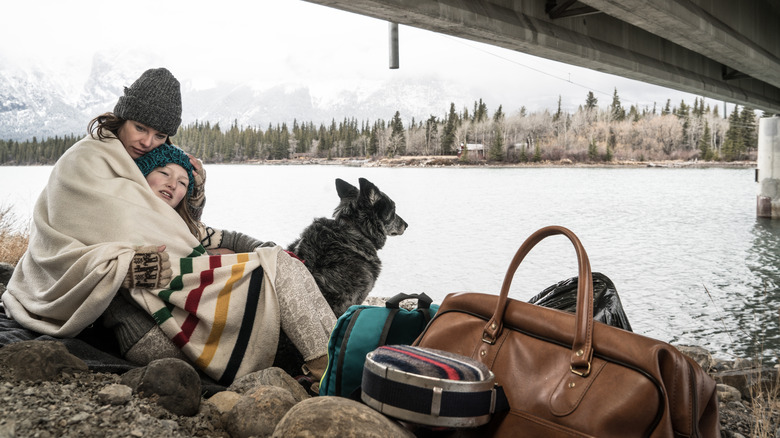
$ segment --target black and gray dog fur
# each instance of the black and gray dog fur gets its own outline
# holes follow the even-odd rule
[[[381,271],[381,262],[377,253],[385,244],[387,237],[403,234],[408,225],[396,212],[395,203],[368,180],[359,178],[359,189],[341,179],[336,179],[336,188],[340,201],[333,214],[333,218],[318,218],[302,232],[299,238],[288,246],[287,250],[297,255],[309,270],[325,298],[337,317],[344,313],[349,306],[362,303],[372,289]],[[299,374],[303,359],[282,331],[274,365],[293,375]]]
[[[331,218],[316,218],[287,249],[302,259],[314,278],[323,295],[337,316],[343,314],[349,306],[362,303],[372,289],[381,271],[381,262],[377,252],[385,245],[388,236],[402,235],[408,225],[396,212],[395,202],[368,180],[359,178],[359,189],[341,179],[336,179],[336,188],[340,201]]]

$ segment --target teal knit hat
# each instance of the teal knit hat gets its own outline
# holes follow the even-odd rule
[[[190,162],[189,158],[183,150],[173,145],[164,144],[134,160],[145,177],[156,168],[165,166],[171,163],[177,164],[184,168],[188,174],[189,180],[187,196],[191,196],[194,185],[194,168]]]

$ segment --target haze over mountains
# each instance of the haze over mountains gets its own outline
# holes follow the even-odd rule
[[[473,105],[476,90],[467,90],[467,86],[444,82],[434,77],[409,79],[399,78],[383,82],[363,83],[340,89],[320,84],[282,83],[260,85],[263,72],[257,72],[258,82],[237,83],[191,80],[171,69],[182,83],[183,124],[201,121],[220,124],[225,130],[236,121],[243,126],[256,126],[264,130],[271,124],[292,123],[293,119],[319,124],[351,118],[373,121],[380,119],[388,120],[399,110],[404,121],[427,119],[432,115],[442,119],[453,101],[458,109]],[[0,139],[26,140],[71,134],[84,135],[89,120],[104,112],[112,110],[124,87],[129,85],[148,67],[166,65],[160,61],[137,57],[114,57],[98,54],[93,58],[91,66],[75,66],[67,71],[55,71],[44,63],[21,65],[0,58]]]

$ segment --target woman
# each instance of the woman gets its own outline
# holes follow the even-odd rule
[[[106,113],[93,119],[89,124],[88,132],[101,141],[113,136],[119,140],[132,159],[136,159],[163,144],[170,144],[170,137],[175,135],[181,122],[181,98],[179,82],[166,68],[148,70],[125,91],[116,104],[113,113]],[[204,190],[205,172],[199,160],[188,155],[190,161],[194,168],[195,183],[192,187],[193,192],[189,198],[191,211],[196,221],[200,219],[205,198]]]
[[[19,262],[2,298],[7,315],[28,329],[57,337],[73,337],[90,325],[100,316],[122,283],[136,281],[154,287],[167,282],[171,278],[162,254],[158,253],[157,246],[169,240],[167,235],[150,236],[134,232],[152,212],[144,198],[142,189],[146,184],[140,174],[132,175],[137,169],[132,158],[161,145],[179,129],[181,111],[181,97],[178,81],[166,69],[153,69],[147,71],[129,87],[118,101],[113,112],[98,117],[90,123],[88,135],[66,151],[53,168],[47,184],[35,204],[28,249]],[[128,212],[124,200],[136,200],[134,209]],[[140,263],[143,258],[154,265],[155,269],[143,268]],[[156,250],[146,248],[151,243]],[[137,250],[144,256],[136,257]]]
[[[179,128],[181,113],[181,100],[178,81],[166,69],[153,69],[146,72],[124,92],[111,115],[101,116],[91,123],[89,135],[70,148],[55,164],[46,187],[35,203],[28,250],[19,262],[2,298],[7,315],[29,330],[56,337],[73,337],[92,324],[105,312],[124,283],[132,299],[144,303],[146,311],[154,307],[160,328],[171,330],[176,324],[185,326],[175,344],[183,351],[211,376],[224,382],[272,364],[280,322],[279,302],[276,296],[276,265],[278,246],[225,260],[200,257],[206,251],[177,213],[153,194],[133,158],[161,146]],[[181,286],[196,281],[202,275],[211,277],[212,284],[203,284],[201,306],[196,309],[187,308],[187,303],[165,301],[172,297],[178,299],[180,294],[164,293],[171,277]],[[230,290],[238,292],[228,301],[220,292]],[[284,279],[295,282],[306,280],[290,275]],[[165,254],[158,246],[165,244]],[[322,321],[323,330],[330,323]],[[267,275],[250,275],[262,271]]]

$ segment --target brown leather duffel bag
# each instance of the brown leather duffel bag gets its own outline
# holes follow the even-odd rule
[[[577,236],[565,227],[551,226],[537,231],[521,245],[510,265],[499,296],[475,293],[450,294],[444,299],[436,316],[416,341],[415,345],[443,350],[475,358],[488,366],[496,376],[496,383],[504,388],[511,409],[507,414],[495,417],[488,425],[460,432],[477,436],[575,437],[720,437],[715,381],[703,371],[700,366],[667,343],[593,321],[593,287],[590,262]],[[578,259],[579,277],[576,314],[546,308],[507,298],[515,270],[529,251],[544,238],[559,234],[566,236],[574,245]]]

